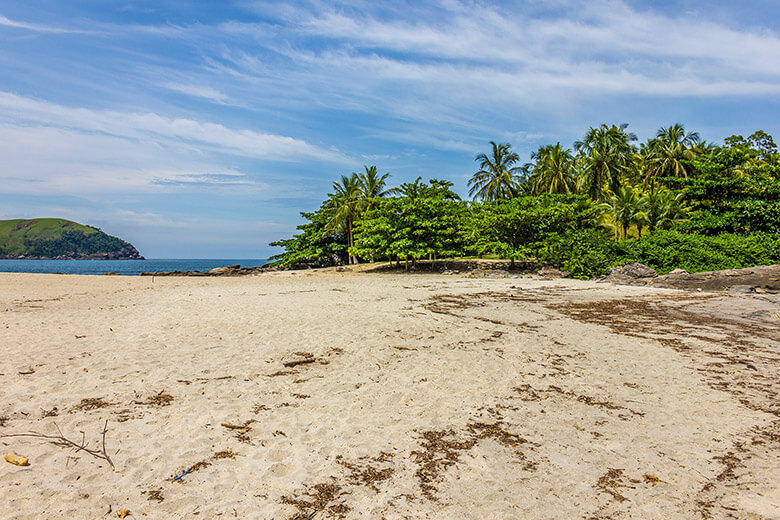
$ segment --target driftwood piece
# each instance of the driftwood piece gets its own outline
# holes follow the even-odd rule
[[[0,437],[30,437],[47,440],[54,445],[74,449],[77,451],[83,451],[96,458],[103,459],[115,470],[116,468],[107,452],[106,447],[107,419],[102,432],[102,443],[100,448],[91,449],[87,447],[86,437],[84,432],[82,432],[82,438],[81,442],[75,442],[65,437],[62,433],[59,427],[55,424],[59,435],[49,435],[32,431],[27,433],[17,434],[8,434],[0,435]]]
[[[284,366],[289,368],[304,364],[314,363],[317,360],[313,357],[309,358],[301,359],[287,361],[283,362]]]

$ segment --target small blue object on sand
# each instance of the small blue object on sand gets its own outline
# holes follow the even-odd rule
[[[173,479],[175,481],[179,480],[180,479],[187,474],[192,470],[192,467],[189,468],[181,474]]]

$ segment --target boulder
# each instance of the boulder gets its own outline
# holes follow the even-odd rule
[[[653,278],[658,276],[657,272],[653,269],[641,263],[633,262],[635,263],[628,264],[621,267],[615,267],[611,268],[609,277],[619,277],[632,279]]]
[[[571,276],[570,273],[551,266],[545,266],[540,270],[538,271],[538,275],[547,278],[567,278]]]

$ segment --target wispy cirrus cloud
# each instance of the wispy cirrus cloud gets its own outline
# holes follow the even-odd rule
[[[0,26],[41,33],[60,34],[96,34],[92,31],[83,29],[72,29],[54,26],[40,24],[30,23],[22,21],[13,20],[1,15],[0,16]]]
[[[193,119],[168,117],[152,112],[125,112],[69,107],[0,91],[0,121],[67,129],[84,133],[97,133],[123,139],[163,143],[174,147],[195,148],[212,152],[281,161],[298,160],[302,157],[335,162],[349,162],[348,158],[340,152],[322,148],[296,138],[244,129],[232,129],[218,123],[198,121]]]

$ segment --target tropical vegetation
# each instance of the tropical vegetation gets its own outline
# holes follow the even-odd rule
[[[376,260],[396,261],[411,270],[421,261],[468,256],[491,256],[528,266],[553,265],[582,278],[604,273],[612,266],[638,261],[665,272],[678,268],[694,271],[743,267],[780,261],[780,155],[772,137],[761,129],[746,138],[733,134],[720,145],[704,142],[698,134],[677,123],[660,129],[642,144],[625,124],[592,126],[570,149],[558,142],[540,147],[530,155],[530,162],[524,165],[509,143],[490,142],[489,152],[476,155],[476,170],[467,185],[472,200],[461,200],[449,180],[420,178],[388,189],[389,173],[380,175],[375,166],[366,166],[362,172],[342,177],[317,211],[301,214],[306,221],[294,237],[272,243],[285,249],[272,260],[286,267],[316,267]]]

